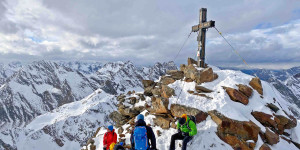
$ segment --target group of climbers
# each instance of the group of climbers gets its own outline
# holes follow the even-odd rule
[[[155,135],[151,127],[146,125],[146,122],[144,121],[144,117],[141,113],[137,117],[137,121],[134,128],[131,133],[130,139],[131,145],[131,150],[157,150],[156,147],[156,140]],[[186,150],[187,144],[187,143],[193,139],[193,136],[197,134],[197,130],[195,122],[195,117],[193,116],[189,116],[185,114],[183,114],[179,119],[177,125],[178,133],[172,135],[170,145],[170,150],[175,150],[175,141],[178,140],[183,140],[182,145],[182,150]],[[103,150],[125,150],[123,146],[123,142],[121,142],[117,145],[115,145],[117,142],[117,135],[114,130],[112,125],[108,126],[107,131],[104,136],[103,139]]]

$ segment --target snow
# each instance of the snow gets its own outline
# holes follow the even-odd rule
[[[215,81],[201,84],[203,86],[214,91],[214,92],[206,94],[208,96],[214,99],[208,99],[204,97],[196,96],[188,93],[187,90],[194,90],[196,83],[192,82],[186,83],[182,81],[178,80],[169,86],[174,89],[177,96],[174,96],[169,99],[170,105],[176,103],[199,109],[206,112],[212,110],[217,110],[226,116],[235,120],[244,121],[252,121],[260,127],[263,132],[265,132],[265,127],[256,120],[251,114],[252,111],[258,111],[270,114],[274,113],[265,105],[268,103],[272,103],[280,108],[281,105],[283,107],[275,114],[286,116],[282,109],[286,111],[287,113],[292,114],[287,107],[291,104],[283,99],[277,90],[272,87],[269,83],[262,81],[263,91],[263,98],[257,91],[253,90],[253,95],[249,99],[248,105],[244,105],[231,100],[225,91],[221,86],[231,87],[237,89],[236,84],[243,84],[248,86],[253,76],[247,75],[239,71],[225,70],[221,70],[214,67],[214,72],[218,74],[219,78]],[[226,150],[232,150],[231,146],[222,141],[216,134],[217,126],[209,116],[205,121],[197,125],[198,133],[188,145],[188,149],[203,149]],[[161,150],[165,150],[169,149],[169,144],[171,139],[171,135],[178,131],[174,129],[164,130],[159,127],[153,125],[153,121],[154,115],[149,115],[145,117],[146,124],[151,124],[155,134],[157,129],[163,132],[159,138],[156,134],[157,142],[157,148]],[[287,143],[286,141],[281,139],[279,143],[272,146],[272,150],[283,150],[281,149],[297,150],[297,148],[292,144]],[[290,130],[285,132],[293,132],[292,139],[299,142],[300,124],[298,119],[298,124],[296,128]],[[259,136],[255,149],[258,150],[260,146],[264,143]],[[96,142],[97,150],[102,150],[102,142]],[[101,141],[102,136],[99,134],[96,139],[96,141]],[[126,134],[126,143],[129,143],[129,138],[130,134]],[[180,149],[178,145],[182,141],[176,141],[177,149],[178,150]],[[129,125],[124,125],[123,128],[126,129]],[[275,104],[273,98],[277,99]],[[145,114],[145,110],[142,114]],[[252,140],[247,142],[253,142]]]

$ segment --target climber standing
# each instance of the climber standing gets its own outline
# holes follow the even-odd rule
[[[117,141],[117,134],[116,134],[112,125],[109,125],[107,129],[107,131],[104,135],[103,140],[103,150],[109,150],[110,146],[112,143],[116,143]]]
[[[151,127],[147,126],[144,120],[144,116],[141,114],[140,113],[137,117],[137,122],[135,123],[135,127],[132,132],[130,138],[132,150],[156,150],[156,140],[155,135]]]
[[[193,136],[197,134],[197,130],[195,122],[190,117],[185,114],[184,113],[178,121],[177,125],[178,133],[175,134],[171,136],[170,150],[175,150],[175,140],[183,140],[182,146],[182,150],[186,150],[187,144],[189,141],[193,139]]]

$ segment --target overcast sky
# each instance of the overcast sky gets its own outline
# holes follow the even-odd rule
[[[187,0],[66,0],[0,0],[0,61],[29,61],[45,59],[50,60],[88,60],[105,62],[119,60],[124,61],[129,60],[138,65],[149,65],[158,62],[173,61],[179,49],[191,30],[191,26],[196,25],[199,20],[199,9],[203,7],[208,9],[208,20],[216,20],[216,26],[252,67],[279,68],[285,68],[296,65],[300,66],[300,0]],[[230,48],[214,29],[209,29],[207,33],[206,52],[206,59],[209,64],[221,66],[243,66],[242,62],[237,55],[232,52]],[[176,60],[176,64],[186,63],[187,57],[195,57],[197,48],[196,33],[192,33],[181,53]]]

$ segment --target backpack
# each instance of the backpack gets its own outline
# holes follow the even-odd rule
[[[134,143],[135,150],[147,150],[149,148],[147,134],[147,130],[145,126],[139,126],[135,127],[133,135],[134,141],[135,145]]]
[[[196,120],[195,116],[189,115],[187,116],[191,119],[189,121],[193,121],[196,125]],[[189,127],[189,122],[187,124],[188,129],[192,129]]]

